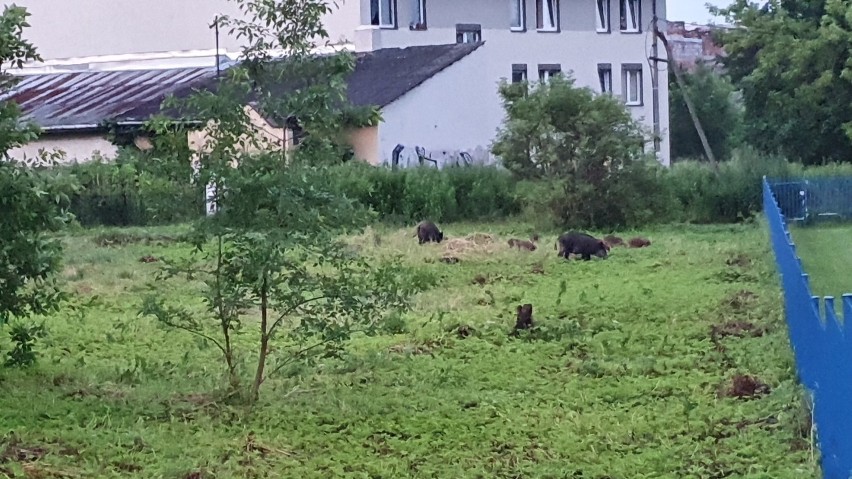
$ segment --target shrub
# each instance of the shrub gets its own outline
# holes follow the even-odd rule
[[[507,171],[492,166],[452,167],[440,170],[428,167],[422,167],[394,170],[384,167],[376,167],[360,162],[351,162],[335,167],[332,172],[337,191],[373,209],[383,221],[394,223],[408,223],[428,219],[438,221],[484,220],[501,218],[521,212],[521,203],[515,192],[516,183]]]
[[[75,179],[81,187],[71,198],[71,211],[83,226],[142,226],[171,223],[195,219],[203,213],[203,186],[191,184],[189,176],[182,182],[146,171],[140,171],[135,162],[128,160],[121,162],[109,163],[96,159],[91,162],[56,168],[56,174],[67,175]]]
[[[683,221],[699,223],[728,223],[742,221],[751,217],[762,209],[762,195],[761,182],[764,175],[778,177],[791,176],[794,172],[792,165],[782,158],[763,155],[749,149],[741,149],[736,151],[731,161],[713,165],[691,161],[675,163],[667,176],[668,187],[680,204]]]

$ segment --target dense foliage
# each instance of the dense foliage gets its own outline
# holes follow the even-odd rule
[[[693,71],[683,73],[686,92],[693,103],[710,146],[716,159],[723,160],[730,158],[733,150],[741,142],[742,120],[743,110],[734,87],[726,76],[705,65],[700,65]],[[683,96],[681,88],[671,69],[669,74],[670,116],[669,126],[671,149],[671,156],[675,162],[680,159],[706,159],[706,155]]]
[[[849,16],[852,9],[852,0],[779,0],[762,6],[747,0],[737,0],[726,9],[713,9],[741,27],[720,34],[727,55],[723,62],[737,88],[741,90],[745,109],[744,133],[747,141],[765,152],[780,153],[791,160],[814,164],[830,161],[849,161],[852,156],[852,64],[848,61],[852,53],[852,21]]]
[[[58,269],[61,256],[61,244],[49,234],[60,229],[67,220],[67,190],[59,181],[8,160],[9,151],[37,138],[38,128],[22,120],[20,108],[12,101],[0,101],[0,327],[13,318],[20,319],[54,310],[63,298],[52,276]],[[5,7],[0,18],[0,97],[4,97],[16,83],[16,78],[6,73],[4,69],[10,66],[20,66],[23,62],[40,59],[34,46],[22,37],[29,14],[24,8],[13,5]],[[41,327],[17,323],[10,331],[15,347],[8,355],[7,363],[15,365],[30,365],[35,358],[32,348],[32,341],[41,334]]]

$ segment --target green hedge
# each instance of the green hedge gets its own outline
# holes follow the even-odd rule
[[[203,197],[204,188],[186,181],[176,181],[139,170],[135,164],[114,164],[96,161],[57,168],[53,173],[71,176],[79,186],[76,193],[71,196],[71,211],[82,226],[141,226],[176,223],[198,218],[204,211]]]
[[[523,214],[540,222],[548,222],[565,227],[581,227],[564,223],[573,217],[555,213],[553,205],[564,193],[557,181],[517,181],[505,169],[487,166],[436,168],[423,167],[394,170],[356,162],[333,166],[323,180],[335,183],[336,190],[372,208],[383,222],[409,224],[425,219],[441,222],[496,220]],[[650,222],[729,223],[749,219],[761,210],[761,176],[785,177],[852,176],[852,165],[846,164],[804,168],[776,157],[759,155],[748,150],[740,150],[728,161],[714,165],[696,162],[677,162],[670,169],[660,168],[653,172],[646,171],[637,185],[644,193],[605,192],[589,191],[587,196],[594,199],[599,207],[605,197],[629,213],[621,218],[636,227]],[[60,174],[67,175],[82,187],[71,197],[72,211],[82,225],[141,226],[189,221],[204,214],[204,187],[191,184],[187,172],[161,172],[142,162],[103,163],[98,161],[54,169]],[[567,208],[582,209],[584,196],[580,195],[559,210],[563,214]]]
[[[522,200],[517,194],[517,184],[512,178],[510,173],[500,168],[484,166],[464,167],[452,167],[441,170],[427,167],[409,168],[394,171],[388,168],[371,166],[363,163],[348,163],[334,168],[332,173],[338,184],[338,190],[356,199],[375,210],[384,221],[399,223],[409,223],[427,219],[444,222],[471,220],[488,220],[502,218],[518,214],[522,208]]]

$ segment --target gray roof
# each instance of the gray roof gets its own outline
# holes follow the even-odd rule
[[[141,104],[154,103],[159,104],[166,95],[186,85],[190,85],[215,76],[216,67],[150,70],[98,71],[27,75],[17,84],[11,97],[20,107],[26,120],[34,122],[46,130],[79,129],[94,128],[104,120],[118,119]]]
[[[25,117],[47,130],[96,129],[101,122],[110,121],[127,124],[144,121],[160,111],[162,100],[170,94],[180,97],[189,95],[193,90],[215,88],[216,67],[150,70],[111,71],[27,75],[16,87],[11,98],[20,105]],[[356,106],[384,107],[479,48],[483,43],[416,46],[404,48],[390,48],[356,54],[356,68],[347,80],[349,101]],[[288,87],[281,84],[275,93],[286,94]]]

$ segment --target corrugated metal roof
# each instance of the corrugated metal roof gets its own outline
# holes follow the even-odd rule
[[[34,122],[46,130],[82,128],[92,127],[106,120],[121,120],[124,114],[144,104],[153,102],[158,104],[170,93],[181,87],[187,86],[201,80],[213,78],[216,72],[216,67],[199,67],[152,70],[105,71],[31,75],[23,76],[11,96],[12,100],[19,104],[25,119]]]

